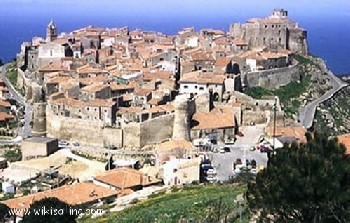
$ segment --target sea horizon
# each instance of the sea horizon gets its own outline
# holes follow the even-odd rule
[[[214,17],[186,16],[179,18],[175,18],[167,17],[159,18],[151,16],[142,16],[138,17],[107,15],[91,17],[84,16],[67,18],[67,16],[56,16],[51,18],[47,15],[38,15],[19,17],[9,15],[8,19],[0,21],[0,59],[6,62],[16,57],[16,55],[20,50],[20,46],[22,42],[29,41],[36,36],[44,37],[47,24],[52,18],[57,25],[59,33],[68,33],[77,29],[85,27],[89,25],[106,28],[118,28],[128,26],[131,30],[138,28],[143,30],[160,32],[166,35],[174,35],[183,28],[190,27],[194,27],[196,31],[205,28],[219,29],[228,31],[230,24],[237,22],[244,23],[247,19],[262,16],[244,15]],[[328,67],[337,75],[350,74],[350,59],[347,54],[350,48],[350,24],[348,24],[348,18],[343,16],[342,17],[326,18],[320,16],[320,18],[312,17],[295,17],[291,16],[290,18],[308,31],[308,39],[309,53],[320,58],[324,59]],[[266,12],[266,16],[271,12]]]

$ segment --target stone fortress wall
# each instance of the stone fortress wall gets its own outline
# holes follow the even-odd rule
[[[281,9],[275,9],[270,16],[265,18],[259,19],[249,19],[245,24],[235,23],[230,26],[230,34],[235,40],[242,39],[246,41],[250,49],[257,47],[267,47],[267,49],[272,51],[277,50],[289,50],[300,53],[304,54],[308,52],[307,39],[307,31],[303,29],[299,28],[298,24],[292,21],[288,17],[288,11]]]
[[[68,140],[76,140],[83,144],[87,144],[97,146],[104,146],[113,145],[119,147],[127,146],[140,148],[148,144],[152,144],[157,143],[172,137],[174,117],[174,114],[165,115],[139,123],[133,122],[126,124],[125,122],[121,128],[106,127],[100,122],[78,119],[59,116],[54,115],[48,107],[46,110],[46,117],[48,121],[46,122],[47,136],[50,137],[55,137]]]
[[[296,64],[291,66],[283,68],[279,68],[261,71],[253,72],[246,73],[242,75],[242,80],[243,86],[248,87],[254,87],[258,86],[270,89],[278,88],[282,86],[284,86],[293,81],[299,81],[300,79],[300,70],[299,66]]]

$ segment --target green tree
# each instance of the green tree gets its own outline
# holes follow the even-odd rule
[[[314,137],[308,136],[309,141],[306,144],[286,146],[278,150],[276,154],[272,156],[268,167],[257,175],[256,182],[248,184],[248,190],[246,195],[250,210],[258,215],[261,222],[293,222],[318,223],[327,222],[331,223],[336,222],[350,222],[350,206],[349,175],[350,165],[349,158],[345,153],[345,146],[338,144],[337,139],[329,139],[325,136],[316,134]]]
[[[9,213],[10,209],[6,204],[0,203],[0,222],[5,222],[5,220],[8,216],[9,218]]]
[[[77,216],[71,213],[70,212],[71,206],[66,203],[56,198],[45,198],[41,200],[34,202],[30,207],[28,215],[24,215],[23,219],[23,223],[75,223]]]

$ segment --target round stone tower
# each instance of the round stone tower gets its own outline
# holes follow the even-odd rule
[[[33,136],[46,136],[46,102],[35,102],[37,103],[33,103],[33,131],[32,129]]]
[[[175,112],[173,128],[173,139],[175,140],[184,139],[189,141],[190,139],[190,120],[189,109],[190,101],[187,97],[187,95],[178,95],[175,100],[174,102]]]

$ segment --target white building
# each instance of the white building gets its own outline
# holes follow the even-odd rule
[[[198,181],[199,183],[200,171],[200,162],[201,162],[200,158],[192,159],[183,159],[171,158],[170,160],[166,162],[163,166],[164,174],[164,184],[167,185],[178,185],[189,184],[193,182]]]
[[[12,183],[8,182],[3,182],[2,185],[2,189],[3,193],[7,194],[9,193],[13,193],[11,194],[15,193],[15,187]]]
[[[224,75],[217,75],[213,73],[209,72],[195,71],[196,72],[192,72],[184,74],[182,78],[181,78],[179,82],[180,84],[180,93],[185,94],[192,94],[197,95],[201,94],[208,93],[211,88],[212,92],[213,90],[214,100],[217,99],[222,98],[225,89],[224,85],[225,77]]]
[[[197,48],[199,45],[199,38],[196,36],[192,36],[187,38],[186,37],[185,44],[186,46],[190,48]]]
[[[47,65],[51,63],[56,63],[61,61],[62,60],[60,59],[65,57],[65,50],[63,45],[62,47],[62,45],[50,42],[50,43],[43,44],[39,46],[38,51],[39,67],[42,67]]]

